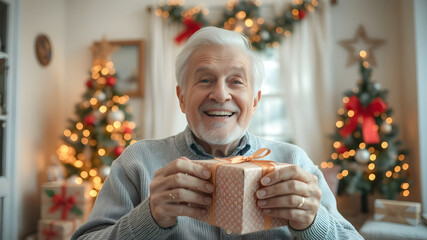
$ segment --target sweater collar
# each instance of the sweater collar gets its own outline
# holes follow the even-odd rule
[[[177,135],[176,140],[176,144],[178,148],[183,154],[191,159],[196,159],[200,160],[207,159],[213,159],[214,156],[206,152],[200,145],[196,143],[193,134],[188,126],[181,134]],[[246,131],[243,137],[242,137],[238,146],[229,157],[240,155],[252,155],[254,151],[251,146],[255,146],[255,140],[253,136],[252,136]]]

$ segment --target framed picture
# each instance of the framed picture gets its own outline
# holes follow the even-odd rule
[[[111,54],[111,61],[113,62],[116,73],[116,89],[122,93],[128,95],[132,97],[143,97],[144,95],[145,70],[144,57],[145,49],[145,45],[143,40],[133,40],[129,41],[109,41],[110,44],[118,47],[118,50]]]

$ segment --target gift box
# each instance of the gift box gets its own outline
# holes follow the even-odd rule
[[[271,161],[253,160],[253,158],[260,158],[257,151],[252,157],[246,157],[238,156],[237,159],[241,159],[236,162],[232,159],[220,160],[222,159],[210,160],[195,160],[194,162],[203,166],[210,168],[212,172],[212,177],[211,179],[215,186],[215,190],[213,196],[213,201],[206,215],[198,218],[198,220],[241,234],[259,231],[281,226],[287,225],[287,220],[276,218],[263,214],[262,209],[257,206],[257,199],[255,195],[256,191],[261,187],[260,180],[264,175],[275,170],[288,166],[290,164],[276,163]]]
[[[417,225],[420,220],[421,208],[421,204],[416,202],[411,202],[391,200],[380,199],[376,199],[374,204],[375,206],[374,220],[381,221],[386,221],[398,223],[402,223],[412,225]]]
[[[49,182],[42,185],[41,210],[41,219],[71,220],[76,219],[85,220],[89,215],[92,205],[92,199],[89,194],[91,188],[90,184],[86,183],[79,184],[60,182]]]
[[[72,235],[77,228],[82,222],[82,221],[78,219],[72,220],[58,220],[46,219],[42,219],[38,221],[38,227],[37,240],[66,240],[71,239]]]

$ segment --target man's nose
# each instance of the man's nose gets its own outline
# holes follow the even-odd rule
[[[217,102],[224,102],[231,99],[230,90],[224,82],[221,81],[217,82],[212,90],[212,91],[209,97],[210,97],[210,99],[214,100]]]

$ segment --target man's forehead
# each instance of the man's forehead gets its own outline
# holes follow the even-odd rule
[[[240,72],[245,73],[247,69],[246,65],[242,63],[237,63],[230,66],[229,65],[229,70],[233,72]],[[195,70],[195,73],[199,73],[212,71],[215,68],[211,65],[207,64],[200,64],[199,66],[198,64]]]

